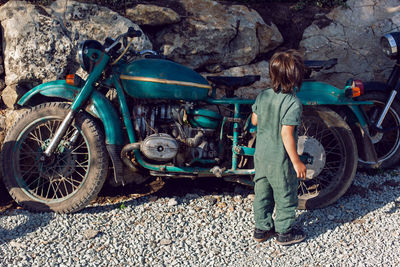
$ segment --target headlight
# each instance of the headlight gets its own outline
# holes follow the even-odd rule
[[[93,62],[87,55],[88,51],[88,49],[96,49],[101,51],[103,50],[103,46],[97,41],[93,40],[85,40],[79,44],[78,51],[78,57],[79,63],[83,70],[88,71],[86,72],[91,72],[92,68]]]
[[[398,49],[399,51],[400,39],[400,32],[395,32],[384,35],[381,39],[381,44],[383,52],[389,57],[391,57],[391,58],[399,56]]]

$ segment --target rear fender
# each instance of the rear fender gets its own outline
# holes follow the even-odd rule
[[[96,91],[93,91],[87,107],[87,111],[102,121],[106,136],[106,145],[123,145],[122,124],[116,111],[111,102],[100,93]],[[27,92],[18,102],[19,105],[23,106],[27,104],[32,97],[38,94],[48,97],[52,97],[65,99],[69,101],[73,100],[79,92],[80,88],[67,84],[65,80],[56,80],[39,85]]]

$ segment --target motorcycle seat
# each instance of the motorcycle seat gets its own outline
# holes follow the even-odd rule
[[[304,65],[309,69],[311,70],[318,71],[322,69],[329,69],[336,65],[338,60],[336,59],[338,58],[332,58],[334,59],[324,60],[316,60],[304,61]]]
[[[232,90],[234,90],[240,87],[247,86],[248,86],[261,79],[259,75],[247,75],[245,76],[236,77],[230,76],[207,76],[206,78],[210,81],[217,86],[221,86],[225,89]]]

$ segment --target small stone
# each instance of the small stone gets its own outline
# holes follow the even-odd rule
[[[233,212],[235,210],[234,206],[229,206],[228,209],[229,211]]]
[[[160,245],[169,245],[173,242],[171,240],[167,239],[163,239],[160,241]]]
[[[185,195],[185,198],[190,199],[200,198],[199,197],[199,195],[194,193],[192,194],[193,193],[189,193]]]
[[[168,205],[168,206],[172,207],[170,206],[176,206],[178,203],[176,199],[175,198],[171,198],[170,200],[169,198]]]
[[[256,194],[250,194],[247,196],[247,200],[248,199],[252,201],[254,201],[255,195]]]
[[[329,220],[333,220],[335,217],[336,216],[330,215],[327,216]]]
[[[224,202],[222,202],[218,204],[218,207],[221,208],[226,208],[227,206],[228,205]]]
[[[87,229],[89,230],[84,231],[83,234],[86,239],[91,239],[97,236],[99,232],[98,230],[91,229]]]
[[[11,244],[9,245],[15,248],[19,248],[26,249],[27,247],[25,244],[14,241],[12,241],[8,244]]]
[[[241,204],[243,201],[241,197],[242,196],[235,196],[233,199],[235,202]]]
[[[153,196],[149,197],[149,202],[154,202],[159,198],[156,196]]]
[[[206,198],[205,196],[205,200],[211,205],[215,205],[217,201],[217,199],[211,196],[207,196]]]

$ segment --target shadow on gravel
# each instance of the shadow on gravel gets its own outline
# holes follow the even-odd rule
[[[122,205],[129,206],[140,204],[147,201],[152,198],[169,198],[182,197],[189,194],[202,196],[224,194],[240,194],[244,197],[253,192],[253,189],[239,184],[225,181],[219,178],[209,178],[187,179],[183,178],[175,179],[162,179],[158,178],[144,185],[138,185],[130,184],[124,187],[117,187],[115,188],[108,186],[103,187],[96,200],[95,203],[102,206],[91,206],[87,207],[78,213],[89,213],[104,212],[104,209],[108,210],[120,208]]]
[[[37,229],[46,225],[53,219],[54,215],[53,213],[45,213],[40,216],[40,219],[35,219],[34,213],[27,211],[23,211],[22,213],[18,213],[18,217],[12,220],[11,224],[16,225],[12,228],[4,228],[3,221],[2,217],[9,216],[13,216],[16,209],[10,209],[0,214],[0,245],[7,243],[16,239],[24,236],[29,233],[36,231]],[[23,244],[15,244],[15,246],[26,246]],[[15,203],[13,205],[17,205]]]
[[[400,196],[400,182],[397,177],[397,181],[393,178],[387,178],[378,183],[373,181],[364,187],[353,184],[343,196],[338,201],[331,205],[322,209],[305,211],[298,216],[298,224],[302,226],[306,232],[309,239],[314,239],[327,232],[334,230],[342,225],[347,223],[354,224],[365,232],[369,231],[365,227],[369,222],[379,218],[366,217],[366,215],[377,210],[382,208],[391,202],[394,206],[387,210],[382,212],[383,216],[390,216],[394,213],[400,211],[400,202],[398,199]],[[384,173],[378,173],[370,172],[364,174],[371,175],[381,175],[390,174],[391,170],[388,170]],[[396,176],[400,174],[397,171]]]

